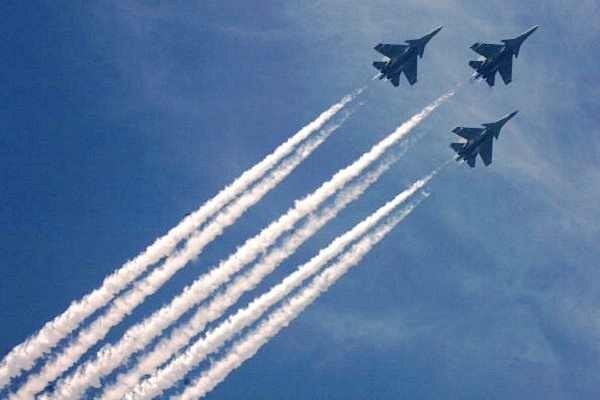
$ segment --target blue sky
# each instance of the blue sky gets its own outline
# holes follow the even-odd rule
[[[589,399],[600,395],[596,372],[600,366],[600,293],[597,287],[600,234],[600,138],[598,108],[600,80],[597,70],[600,8],[596,1],[502,1],[479,6],[474,1],[327,1],[305,2],[109,2],[81,5],[69,2],[33,6],[9,1],[0,6],[2,29],[0,172],[3,197],[1,211],[0,326],[0,354],[6,353],[81,296],[98,286],[104,277],[141,250],[344,95],[369,83],[349,120],[304,163],[127,320],[129,325],[180,291],[182,287],[315,188],[441,94],[455,87],[457,93],[414,130],[421,139],[378,183],[303,246],[263,287],[268,287],[401,190],[451,157],[452,127],[480,125],[518,108],[521,112],[506,125],[494,147],[494,163],[487,168],[450,164],[429,184],[430,196],[356,267],[214,391],[207,398],[310,398]],[[419,64],[420,81],[410,88],[404,79],[399,88],[373,81],[374,44],[416,38],[440,25],[445,27],[428,45]],[[471,44],[509,38],[536,24],[541,26],[524,44],[514,65],[511,85],[468,84]],[[115,340],[123,328],[118,326],[108,339]]]

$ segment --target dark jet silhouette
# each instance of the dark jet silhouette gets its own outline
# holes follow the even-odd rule
[[[477,154],[480,155],[485,165],[488,166],[492,161],[492,156],[493,138],[498,138],[500,131],[504,124],[514,116],[518,110],[509,114],[495,122],[482,124],[483,128],[478,128],[456,127],[452,131],[468,141],[460,143],[453,143],[449,146],[457,153],[455,159],[461,162],[466,161],[469,166],[473,168],[475,165]]]
[[[521,44],[539,27],[536,25],[514,39],[508,39],[502,40],[503,44],[497,44],[475,43],[470,47],[484,58],[476,61],[470,61],[469,65],[476,71],[472,79],[484,78],[489,86],[494,86],[496,72],[498,72],[506,85],[512,81],[512,56],[518,57]]]
[[[373,79],[389,79],[394,86],[399,86],[400,75],[403,71],[408,81],[412,86],[417,80],[417,55],[422,59],[425,46],[442,28],[442,25],[429,33],[418,39],[410,40],[405,41],[408,45],[378,43],[374,49],[388,58],[390,60],[378,61],[373,62],[373,66],[381,72]]]

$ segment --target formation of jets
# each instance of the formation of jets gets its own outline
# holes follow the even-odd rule
[[[417,82],[417,57],[422,58],[426,44],[443,28],[441,26],[417,39],[407,40],[405,44],[397,44],[379,43],[373,48],[386,57],[383,61],[375,61],[372,65],[380,72],[373,79],[389,80],[395,88],[399,85],[402,72],[411,86]],[[490,87],[494,86],[496,73],[498,73],[506,85],[512,81],[512,68],[513,56],[517,59],[522,43],[538,28],[537,24],[515,38],[501,40],[502,44],[475,43],[470,48],[481,56],[479,60],[469,61],[468,65],[475,70],[471,80],[485,80]],[[479,153],[485,167],[492,163],[492,156],[493,138],[497,139],[503,125],[515,115],[517,110],[496,121],[482,124],[483,128],[456,127],[452,132],[462,137],[467,142],[453,143],[449,146],[456,152],[455,159],[461,162],[465,162],[471,167],[475,166],[476,158]]]

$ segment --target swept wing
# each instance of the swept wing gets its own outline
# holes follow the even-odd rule
[[[505,84],[507,84],[512,81],[512,58],[508,59],[500,64],[498,69],[499,73]]]
[[[491,164],[492,160],[493,140],[491,135],[490,135],[480,144],[479,149],[479,154],[480,154],[483,161],[486,166],[490,164]]]
[[[412,85],[417,82],[417,57],[415,56],[409,59],[405,64],[403,70],[409,83]]]

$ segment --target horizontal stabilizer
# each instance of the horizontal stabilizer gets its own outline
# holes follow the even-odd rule
[[[473,69],[478,70],[481,66],[483,63],[483,61],[469,61],[469,67],[470,65]]]
[[[451,143],[451,148],[457,153],[458,153],[463,149],[464,145],[463,143]]]
[[[374,64],[373,65],[377,70],[382,71],[385,67],[387,64],[387,62],[381,61],[376,61],[372,63]]]

